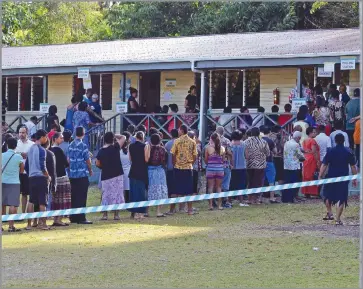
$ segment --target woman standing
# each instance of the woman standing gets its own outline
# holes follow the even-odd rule
[[[56,124],[58,128],[60,127],[59,124],[59,119],[57,115],[57,106],[53,105],[52,105],[49,107],[48,116],[46,120],[46,128],[47,132],[50,132],[53,124]]]
[[[104,137],[105,144],[98,153],[96,162],[96,166],[102,170],[101,174],[102,194],[102,205],[105,206],[124,203],[123,188],[123,174],[124,174],[121,163],[120,154],[120,148],[118,144],[115,144],[115,138],[113,132],[107,132]],[[119,211],[114,211],[114,220],[120,220]],[[107,220],[109,215],[105,211],[101,220]]]
[[[148,169],[147,164],[149,160],[150,153],[150,149],[149,145],[144,145],[144,133],[139,131],[135,134],[136,139],[135,143],[131,144],[129,148],[129,154],[131,165],[129,176],[130,180],[130,202],[139,202],[147,200],[147,194],[146,190],[148,183]],[[135,219],[143,219],[146,212],[146,207],[137,208],[129,209],[130,213],[135,213],[135,215],[130,217],[135,217]]]
[[[67,107],[66,116],[64,127],[65,130],[69,130],[69,131],[73,132],[74,127],[73,126],[73,117],[74,113],[77,109],[77,107],[79,103],[76,98],[77,97],[72,97],[71,102],[71,104]]]
[[[188,94],[185,99],[185,105],[186,113],[191,109],[199,109],[197,101],[197,87],[194,85],[192,85],[189,90],[188,93]]]
[[[316,172],[320,169],[321,162],[320,161],[320,151],[319,146],[315,140],[316,132],[314,128],[310,127],[306,130],[307,135],[307,139],[304,140],[302,144],[304,152],[305,160],[303,164],[303,172],[302,170],[303,178],[303,182],[310,181],[314,180],[314,176]],[[315,196],[319,196],[318,186],[310,186],[308,187],[303,187],[302,192],[306,197],[310,197],[311,195]]]
[[[120,153],[121,162],[124,173],[123,178],[124,176],[124,194],[125,202],[128,203],[130,199],[130,183],[129,176],[131,165],[129,154],[130,136],[131,136],[129,132],[124,132],[123,135],[116,135],[116,138],[121,148]]]
[[[75,128],[79,127],[83,127],[85,131],[86,132],[92,124],[90,120],[90,118],[88,112],[86,111],[88,107],[88,104],[85,102],[81,102],[78,106],[78,111],[74,112],[73,119],[73,127]],[[84,137],[83,142],[89,146],[88,134],[87,136],[87,133]],[[73,137],[75,140],[75,129],[73,133]]]
[[[322,94],[322,88],[321,91],[319,89],[317,92],[318,94],[316,100],[316,107],[313,112],[313,117],[315,121],[317,126],[324,125],[326,129],[325,132],[326,133],[328,137],[329,136],[331,131],[331,128],[329,120],[330,114],[329,110],[326,106],[326,104],[325,100],[321,95],[320,97],[320,93]]]
[[[210,194],[214,193],[214,190],[217,193],[221,193],[222,189],[222,183],[224,176],[224,162],[225,148],[221,145],[220,136],[216,133],[211,134],[211,142],[207,147],[205,151],[205,155],[204,159],[207,166],[206,169],[206,173],[208,192]],[[223,211],[222,202],[222,198],[218,198],[218,209]],[[213,210],[213,201],[211,198],[209,201],[209,210]]]
[[[149,152],[148,173],[149,186],[148,187],[148,199],[149,201],[153,200],[166,199],[168,198],[168,190],[166,181],[166,177],[164,168],[166,164],[167,157],[167,153],[165,148],[160,145],[161,141],[159,134],[153,134],[150,139],[151,147]],[[161,206],[157,206],[157,217],[166,217],[161,211]]]
[[[136,113],[140,112],[139,104],[136,99],[137,99],[138,95],[138,91],[135,88],[131,87],[130,88],[130,98],[129,96],[127,104],[128,106],[128,113]]]
[[[231,171],[231,178],[230,189],[231,191],[238,190],[242,190],[246,189],[247,185],[247,172],[246,167],[245,150],[245,146],[242,140],[243,134],[237,130],[232,133],[231,137],[232,141],[231,146],[232,155],[233,153],[234,166]],[[239,196],[240,202],[240,206],[247,206],[243,202],[243,195]]]
[[[58,132],[53,135],[53,145],[50,149],[55,156],[56,164],[57,186],[53,196],[52,197],[51,210],[63,210],[71,208],[71,188],[69,179],[66,173],[66,171],[69,165],[66,155],[60,147],[60,144],[63,143],[63,135]],[[69,224],[62,222],[63,215],[54,217],[54,222],[52,226],[68,226]]]

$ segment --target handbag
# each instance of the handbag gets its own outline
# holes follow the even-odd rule
[[[2,175],[5,170],[8,164],[15,154],[15,152],[9,159],[5,165],[2,169]]]

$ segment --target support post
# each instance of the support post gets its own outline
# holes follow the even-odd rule
[[[316,87],[317,83],[317,67],[314,67],[314,87]]]
[[[207,82],[206,79],[206,73],[207,72],[203,71],[201,73],[201,93],[200,98],[201,96],[200,104],[200,108],[199,135],[199,139],[202,143],[203,144],[205,140],[206,126],[206,115],[205,117],[206,111],[206,100],[207,102],[206,89]]]
[[[245,104],[246,94],[246,85],[247,87],[246,79],[247,81],[246,74],[246,70],[247,69],[243,70],[243,82],[242,97],[242,106],[243,106],[247,105]]]
[[[43,79],[43,101],[44,103],[48,103],[48,76],[44,76]]]
[[[363,184],[362,179],[359,180],[360,184],[360,263],[359,288],[363,288]],[[360,36],[361,34],[360,40],[361,44],[360,61],[360,86],[361,92],[362,94],[363,88],[363,37],[362,39],[363,31],[363,3],[361,0],[359,3],[360,25]],[[359,149],[361,149],[360,156],[360,164],[362,164],[363,163],[363,159],[362,148]],[[360,101],[360,108],[362,112],[363,106],[363,101]],[[361,133],[360,138],[361,138],[360,142],[363,143],[363,137]],[[363,122],[361,122],[361,131],[363,128]]]
[[[122,80],[123,84],[122,88],[123,102],[127,101],[126,100],[126,72],[123,72],[122,75]]]
[[[302,96],[302,69],[299,67],[297,70],[297,90],[298,98],[301,98]]]
[[[225,91],[226,95],[225,106],[228,107],[229,105],[229,81],[228,82],[229,78],[229,70],[226,70],[226,93]]]

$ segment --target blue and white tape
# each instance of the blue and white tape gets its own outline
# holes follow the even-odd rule
[[[65,216],[84,213],[90,213],[130,209],[134,208],[155,206],[197,201],[219,198],[262,193],[303,187],[332,183],[355,180],[356,179],[360,179],[360,175],[353,175],[349,176],[333,178],[296,183],[273,186],[225,192],[190,196],[165,199],[149,201],[136,202],[132,203],[118,204],[106,206],[99,206],[62,210],[40,212],[19,214],[3,215],[2,217],[2,221],[20,220],[38,218],[60,216]]]

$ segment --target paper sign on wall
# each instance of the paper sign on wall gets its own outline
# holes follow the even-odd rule
[[[324,62],[324,72],[334,72],[335,64],[334,62]]]
[[[354,58],[343,58],[342,56],[341,61],[341,70],[354,70],[356,65],[356,59]]]
[[[163,97],[164,101],[171,101],[172,99],[172,93],[170,91],[166,91],[165,93],[164,91]]]
[[[89,77],[87,78],[83,78],[83,87],[85,90],[90,89],[92,89],[92,85],[91,78]]]
[[[176,79],[165,79],[165,86],[168,87],[175,87],[176,85]]]
[[[299,98],[295,99],[292,99],[292,113],[297,113],[299,109],[302,105],[306,105],[306,103],[307,103],[305,98]]]
[[[125,96],[126,100],[131,96],[130,91],[131,83],[131,79],[130,78],[126,79],[126,81]],[[124,87],[123,89],[124,82],[123,84],[123,80],[121,77],[120,84],[119,96],[122,101],[123,97],[123,93]]]
[[[116,105],[116,112],[119,113],[127,113],[128,111],[128,107],[126,102],[117,102]]]
[[[332,76],[332,72],[328,72],[324,71],[324,67],[318,67],[318,77],[330,77]]]
[[[78,71],[78,78],[84,78],[82,79],[89,78],[89,69],[87,68],[79,68]]]
[[[40,107],[39,109],[40,113],[47,114],[49,111],[50,104],[46,103],[40,103]]]

